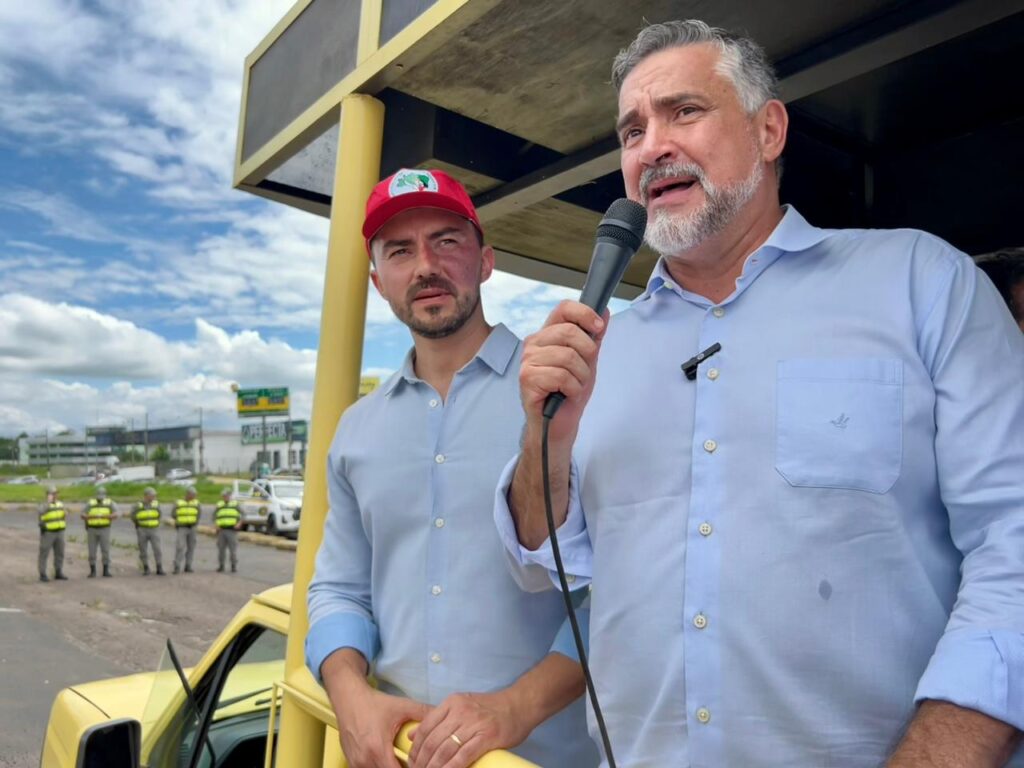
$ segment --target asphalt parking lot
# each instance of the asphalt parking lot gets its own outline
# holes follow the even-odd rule
[[[166,576],[142,576],[133,528],[127,520],[117,520],[112,527],[112,578],[89,578],[84,526],[71,514],[66,535],[65,573],[69,581],[39,583],[36,565],[39,535],[34,507],[21,505],[0,505],[0,768],[36,768],[52,698],[60,688],[85,681],[154,669],[158,666],[167,637],[172,638],[184,664],[194,664],[230,618],[253,593],[291,580],[295,556],[290,542],[257,535],[241,534],[238,574],[218,573],[214,537],[199,534],[193,574],[171,575],[176,532],[167,527],[160,530]]]

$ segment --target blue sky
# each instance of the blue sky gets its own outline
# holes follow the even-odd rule
[[[33,0],[0,4],[0,435],[141,421],[148,413],[151,426],[195,422],[201,406],[207,426],[237,429],[230,384],[291,387],[295,418],[309,416],[328,221],[235,191],[230,184],[244,58],[292,4],[290,0],[175,0]],[[555,302],[576,292],[497,273],[484,288],[483,299],[490,322],[503,321],[523,336],[536,329]],[[363,372],[384,375],[397,368],[410,342],[408,335],[371,289]]]

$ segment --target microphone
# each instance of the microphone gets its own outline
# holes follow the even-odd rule
[[[612,203],[598,227],[590,266],[579,302],[591,308],[599,315],[603,313],[614,290],[620,281],[629,262],[642,243],[647,221],[646,209],[640,204],[625,198],[620,198]],[[560,392],[553,392],[546,398],[543,410],[544,417],[552,418],[566,397]]]

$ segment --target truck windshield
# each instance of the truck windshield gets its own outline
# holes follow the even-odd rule
[[[303,495],[303,485],[300,483],[272,483],[273,493],[279,498],[284,499],[301,499]]]
[[[283,679],[286,638],[279,632],[255,625],[246,625],[195,683],[194,694],[190,695],[186,683],[174,671],[174,656],[166,652],[146,713],[146,720],[143,724],[143,764],[149,768],[183,768],[194,757],[199,737],[204,741],[196,765],[202,768],[231,765],[261,764],[266,747],[267,713],[279,695],[274,683]]]

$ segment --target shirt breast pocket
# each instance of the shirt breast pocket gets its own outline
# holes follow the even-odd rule
[[[885,493],[892,487],[900,475],[902,459],[902,414],[903,374],[902,361],[895,359],[796,359],[779,361],[777,369],[776,470],[793,486],[839,488]]]

